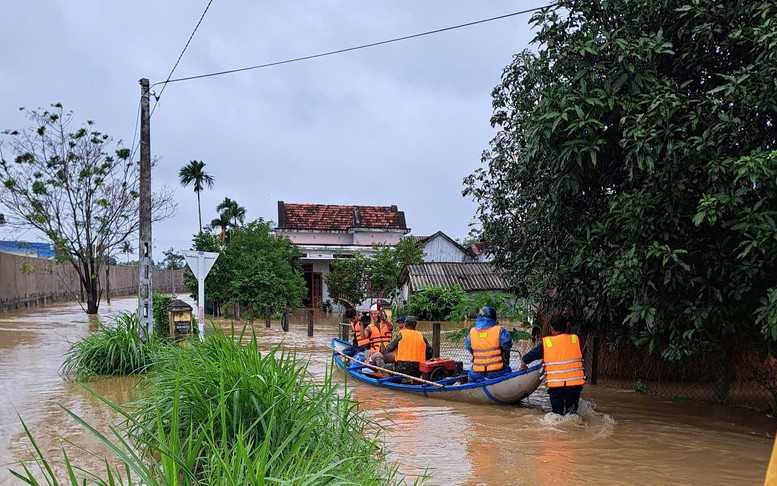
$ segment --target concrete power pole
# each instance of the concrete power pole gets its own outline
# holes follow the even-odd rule
[[[140,147],[139,228],[139,301],[138,314],[140,326],[139,331],[146,329],[146,336],[151,336],[153,331],[152,282],[152,235],[151,212],[151,161],[150,138],[150,87],[148,79],[144,78],[140,80],[141,86],[141,114]]]

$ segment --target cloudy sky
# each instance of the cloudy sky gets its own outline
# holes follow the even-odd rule
[[[167,85],[151,121],[152,154],[161,160],[152,175],[153,186],[174,186],[178,210],[171,220],[153,227],[156,255],[168,248],[187,249],[197,226],[196,195],[178,184],[178,169],[192,159],[203,160],[216,185],[202,194],[203,222],[216,218],[215,205],[228,196],[247,208],[247,217],[277,220],[277,202],[376,205],[398,205],[414,235],[425,235],[441,230],[454,238],[466,237],[477,205],[461,196],[463,178],[480,166],[480,156],[495,133],[488,122],[492,111],[490,93],[513,54],[530,47],[529,15],[523,15],[435,35],[309,61]],[[146,77],[153,83],[165,80],[209,1],[3,0],[0,4],[0,41],[3,47],[0,76],[0,129],[29,126],[18,110],[61,102],[81,120],[94,119],[98,128],[129,145],[134,137],[139,105],[139,78]],[[312,0],[306,1],[214,0],[172,78],[184,77],[304,56],[431,30],[544,5],[548,0],[511,0],[488,2],[449,0],[402,1]],[[8,227],[0,229],[0,240],[11,236]]]

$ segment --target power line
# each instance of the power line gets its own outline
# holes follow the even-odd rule
[[[538,11],[553,5],[549,4],[544,6],[538,7],[480,20],[424,32],[357,46],[291,59],[223,71],[179,78],[175,79],[168,78],[164,83],[165,86],[170,83],[185,81],[234,73],[286,64],[339,54],[364,49],[421,37],[453,30],[511,17],[524,14]]]
[[[214,0],[209,0],[209,1],[200,18],[185,45],[173,67],[170,72],[160,91],[159,95],[155,95],[155,103],[153,109],[150,111],[152,116],[162,94],[176,69],[200,25],[202,22],[213,1]]]
[[[138,140],[136,146],[136,140],[140,118],[141,104],[139,100],[135,126],[132,143],[130,147],[131,152],[130,153],[130,157],[129,161],[132,162],[134,161],[134,156],[138,147],[139,147],[140,141]]]

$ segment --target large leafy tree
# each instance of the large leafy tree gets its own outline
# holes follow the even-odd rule
[[[329,295],[336,300],[346,304],[347,306],[354,307],[364,300],[366,293],[367,272],[369,264],[367,258],[361,253],[357,252],[352,255],[344,256],[337,258],[331,262],[329,271],[323,275],[328,288]]]
[[[193,184],[193,191],[197,194],[198,208],[198,215],[199,221],[198,232],[203,230],[201,211],[201,192],[207,187],[213,189],[215,178],[206,172],[204,168],[206,164],[202,161],[192,160],[180,169],[179,174],[179,179],[182,186],[187,187]]]
[[[673,359],[704,351],[714,351],[726,360],[734,343],[743,341],[771,345],[777,337],[777,267],[775,150],[777,146],[777,5],[774,1],[696,0],[563,0],[534,16],[536,51],[517,54],[493,93],[493,125],[500,129],[483,158],[486,165],[465,179],[465,193],[479,201],[479,216],[497,263],[509,271],[515,286],[552,307],[566,307],[579,313],[585,325],[608,329],[615,342],[630,340]]]
[[[128,250],[128,240],[138,229],[139,166],[131,158],[130,150],[115,143],[110,136],[97,130],[92,120],[77,126],[72,112],[65,111],[61,104],[54,104],[50,109],[24,110],[33,127],[25,130],[7,130],[0,153],[0,202],[23,226],[38,230],[53,242],[59,262],[68,262],[75,268],[86,296],[86,313],[97,314],[102,293],[101,270],[111,254]],[[165,188],[152,196],[152,219],[157,221],[171,216],[174,210],[170,191]]]
[[[408,264],[423,262],[423,247],[413,238],[409,237],[401,239],[395,246],[380,244],[373,245],[375,252],[368,261],[367,272],[367,277],[369,281],[370,289],[381,297],[391,295],[397,288],[397,284],[401,270]]]
[[[223,255],[228,278],[228,301],[235,304],[247,305],[258,311],[270,306],[279,310],[299,306],[306,289],[299,262],[300,252],[288,238],[273,236],[269,223],[261,219],[233,229]]]

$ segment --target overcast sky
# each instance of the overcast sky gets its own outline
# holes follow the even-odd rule
[[[435,35],[309,61],[168,85],[151,120],[152,155],[161,159],[152,176],[153,186],[173,186],[179,210],[171,220],[153,225],[156,261],[166,248],[187,249],[197,228],[196,197],[191,187],[184,189],[178,184],[177,171],[192,159],[203,160],[216,185],[202,194],[203,223],[216,217],[215,206],[227,196],[246,207],[249,221],[261,217],[277,222],[277,202],[398,206],[415,236],[442,230],[454,239],[466,237],[477,205],[461,195],[463,178],[480,166],[480,156],[495,133],[489,122],[492,111],[490,94],[514,54],[530,46],[529,15],[523,15]],[[130,145],[135,131],[140,96],[139,78],[146,77],[153,83],[165,80],[208,2],[204,0],[151,1],[59,0],[3,0],[0,4],[0,42],[3,47],[0,74],[0,129],[28,127],[18,108],[32,108],[60,101],[81,120],[95,120],[97,128]],[[323,0],[298,1],[214,0],[172,78],[183,77],[271,62],[403,36],[544,5],[548,0],[517,0],[494,2],[440,0],[379,2]],[[0,239],[11,237],[8,227],[0,230]]]

